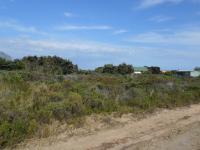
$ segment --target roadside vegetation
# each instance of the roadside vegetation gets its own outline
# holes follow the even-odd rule
[[[114,73],[105,72],[105,67],[102,74],[102,68],[98,68],[96,72],[90,72],[78,71],[78,67],[67,60],[64,60],[57,57],[47,57],[41,58],[26,57],[26,58],[12,62],[3,65],[5,70],[1,69],[0,76],[0,149],[1,149],[7,146],[13,146],[18,143],[27,138],[38,136],[44,137],[45,136],[40,134],[41,128],[43,128],[54,121],[58,121],[62,123],[73,124],[77,122],[86,115],[90,115],[94,113],[111,113],[116,112],[121,114],[126,113],[140,113],[151,112],[158,108],[169,108],[186,106],[200,102],[200,78],[179,78],[168,75],[155,74],[129,75],[128,73],[133,73],[132,66],[123,64],[118,66]],[[11,69],[5,69],[8,65],[13,66],[18,66]],[[113,66],[104,66],[111,69]],[[6,62],[0,61],[2,63]]]

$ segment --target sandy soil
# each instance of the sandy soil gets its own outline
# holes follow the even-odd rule
[[[61,134],[51,138],[35,140],[31,140],[18,147],[18,149],[26,150],[108,150],[106,149],[113,150],[200,150],[200,105],[194,105],[190,107],[180,108],[173,110],[165,110],[159,111],[142,119],[137,119],[133,116],[131,114],[123,116],[120,118],[104,119],[110,125],[106,127],[96,127],[99,125],[98,118],[95,122],[95,117],[88,121],[91,129],[95,127],[97,128],[88,132],[81,132],[70,136],[65,132],[61,133]]]

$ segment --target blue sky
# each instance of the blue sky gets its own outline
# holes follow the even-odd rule
[[[163,69],[192,69],[196,66],[200,66],[200,0],[0,0],[0,50],[10,55],[14,58],[20,58],[27,55],[57,55],[71,60],[82,68],[92,69],[98,66],[109,63],[118,64],[124,62],[132,64],[135,66],[150,66],[154,65],[159,66]]]

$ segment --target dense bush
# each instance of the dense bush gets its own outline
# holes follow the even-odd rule
[[[13,61],[7,60],[0,58],[0,70],[19,70],[24,69],[24,64],[19,60],[15,60]]]
[[[148,67],[148,72],[152,74],[160,74],[161,72],[160,67],[156,67],[152,66],[153,67]]]
[[[117,66],[111,65],[113,64],[107,64],[103,66],[105,67],[99,67],[95,69],[96,72],[101,73],[116,74],[120,74],[124,75],[126,74],[130,74],[134,72],[134,69],[132,65],[128,65],[124,63],[121,64]]]
[[[60,74],[68,74],[79,71],[77,65],[73,65],[71,61],[63,59],[59,57],[55,56],[51,57],[52,56],[44,57],[31,56],[27,57],[24,57],[22,60],[22,61],[25,65],[25,69],[29,71],[38,71],[43,73]]]
[[[48,75],[40,73],[19,71],[21,72],[12,71],[14,72],[1,72],[0,77],[0,149],[9,145],[13,145],[21,141],[25,138],[30,137],[40,131],[42,127],[56,120],[63,122],[73,122],[72,120],[94,113],[105,113],[118,112],[122,113],[127,112],[135,112],[135,113],[152,111],[156,108],[170,108],[178,106],[183,106],[200,102],[200,78],[185,79],[162,75],[144,75],[132,77],[119,75],[102,74],[74,75],[66,76]]]
[[[122,65],[121,63],[118,67],[118,73],[125,75],[126,74],[130,74],[134,72],[133,66],[131,65],[126,65],[124,62]]]
[[[51,57],[51,56],[46,57],[28,56],[29,57],[24,57],[24,58],[20,60],[8,61],[0,58],[0,70],[23,70],[31,72],[35,72],[49,74],[68,74],[73,73],[78,71],[78,66],[73,64],[71,61],[63,59],[59,57],[55,56]]]

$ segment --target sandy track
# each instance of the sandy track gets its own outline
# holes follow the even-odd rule
[[[122,126],[117,126],[113,128],[105,129],[89,134],[73,136],[67,139],[65,135],[62,135],[63,139],[54,141],[53,143],[48,141],[48,139],[41,140],[29,142],[24,146],[18,149],[37,150],[105,150],[109,149],[114,150],[166,150],[200,150],[200,105],[194,105],[190,107],[180,108],[173,110],[166,110],[160,111],[141,120],[137,121],[128,121]]]

